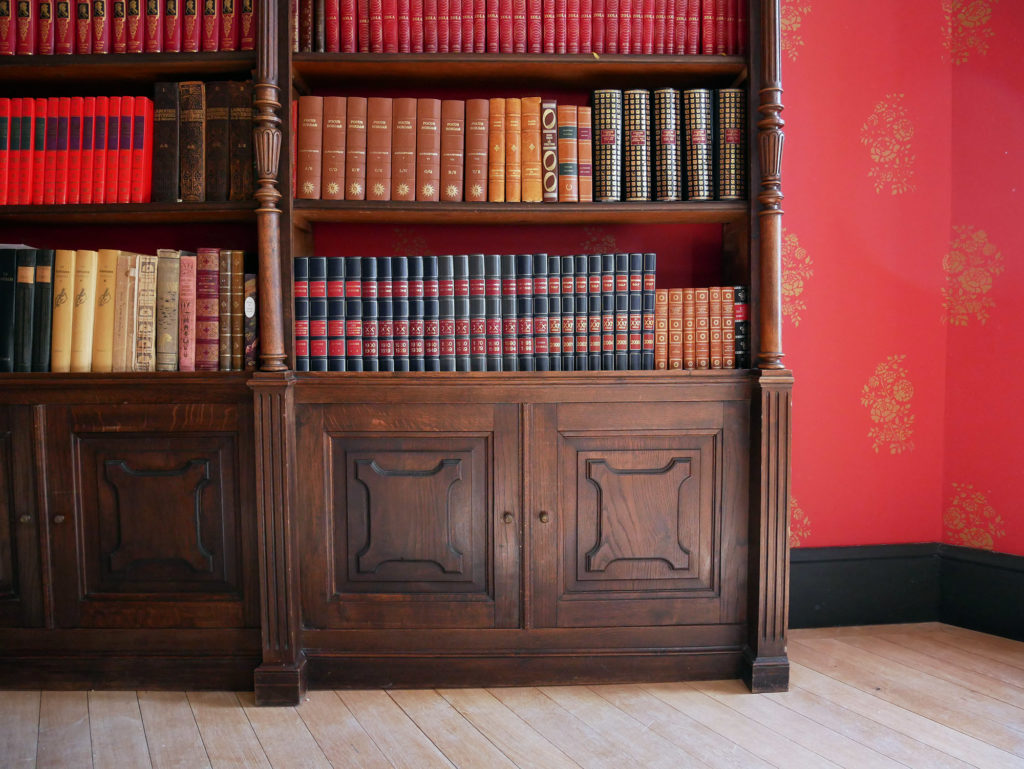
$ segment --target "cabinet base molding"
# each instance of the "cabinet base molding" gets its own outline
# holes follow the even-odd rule
[[[253,686],[256,704],[270,706],[293,706],[299,704],[307,688],[307,669],[306,660],[304,656],[294,664],[263,664],[253,672]]]
[[[788,691],[790,671],[788,656],[774,657],[754,657],[749,647],[744,650],[741,677],[752,693],[762,693],[783,692]]]

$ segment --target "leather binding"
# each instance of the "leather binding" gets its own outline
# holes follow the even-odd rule
[[[383,13],[383,0],[369,0],[368,10],[369,14],[370,50],[371,53],[382,53],[384,44]]]
[[[340,256],[326,257],[327,280],[326,284],[327,314],[327,371],[345,371],[345,344],[346,340],[345,331],[346,312],[345,303],[345,258]]]
[[[461,52],[466,53],[473,53],[475,46],[475,21],[474,0],[461,0]]]
[[[380,371],[395,371],[394,354],[393,287],[392,268],[392,261],[388,256],[376,259],[377,268],[378,312],[379,316],[378,327],[378,354]]]
[[[594,199],[601,202],[621,200],[622,154],[622,113],[623,99],[622,90],[596,90],[593,95],[593,111],[592,115],[594,139]]]
[[[565,105],[559,104],[557,108],[558,126],[558,178],[559,202],[579,202],[578,176],[577,109],[576,105]]]
[[[5,340],[8,335],[13,335],[13,347],[9,353],[12,364],[1,369],[17,372],[31,372],[33,344],[34,298],[35,290],[36,251],[33,247],[0,250],[0,260],[14,258],[14,276],[9,276],[10,264],[4,265],[0,270],[3,274],[1,282],[6,283],[13,277],[14,282],[13,317],[8,312],[6,317],[0,319],[0,328],[5,327]],[[6,347],[11,348],[11,342],[5,342]],[[11,302],[9,295],[5,303]]]
[[[526,38],[527,52],[532,53],[541,53],[543,49],[543,0],[526,0],[527,29]]]
[[[640,54],[644,52],[644,4],[647,0],[632,0],[630,15],[630,48],[628,52],[634,55]],[[627,53],[624,49],[622,52]]]
[[[502,371],[517,371],[519,363],[518,310],[517,293],[516,266],[516,256],[512,254],[504,254],[500,256],[501,274],[501,295]]]
[[[634,4],[642,2],[640,0],[619,0],[618,13],[618,48],[617,52],[621,54],[630,54],[633,35],[632,19]]]
[[[205,165],[206,201],[227,201],[230,187],[230,154],[229,150],[231,97],[230,84],[226,81],[215,81],[206,84],[206,130]]]
[[[356,11],[355,15],[357,35],[357,51],[361,53],[370,53],[370,11],[369,0],[356,0]]]
[[[558,202],[558,147],[557,124],[557,103],[553,100],[542,100],[541,107],[541,159],[542,181],[542,201],[547,202]]]
[[[35,110],[32,122],[34,126],[32,137],[31,184],[31,203],[37,205],[43,204],[45,191],[46,137],[47,119],[49,115],[49,100],[45,98],[36,98],[35,103]],[[117,97],[113,97],[109,101],[118,102]],[[56,107],[56,99],[53,106]]]
[[[647,201],[651,199],[650,116],[650,92],[642,89],[626,90],[623,95],[623,126],[624,146],[623,173],[624,199],[628,201]]]
[[[13,55],[16,53],[17,27],[17,19],[15,9],[15,3],[9,1],[4,3],[0,3],[0,55]]]
[[[16,36],[15,53],[19,55],[29,55],[34,53],[37,40],[37,33],[36,22],[37,8],[34,0],[20,0],[11,4],[15,7],[16,23]],[[105,0],[97,0],[101,3]]]
[[[55,48],[55,25],[53,0],[32,0],[35,4],[36,24],[36,30],[35,53],[39,55],[53,55]],[[123,21],[123,0],[116,0],[121,6]]]
[[[197,258],[195,254],[181,253],[179,259],[178,312],[178,371],[195,371],[195,359],[196,287],[196,272]]]
[[[232,250],[231,256],[231,371],[242,371],[244,364],[244,250]]]
[[[120,122],[121,112],[123,108],[131,109],[131,97],[109,97],[108,104],[106,136],[105,168],[105,186],[102,203],[116,203],[118,199],[119,165],[120,161]]]
[[[145,29],[143,11],[144,3],[140,0],[127,0],[125,13],[126,35],[126,53],[143,53],[145,46]],[[71,5],[65,0],[58,0],[58,12],[63,4]],[[58,34],[61,32],[58,27]]]
[[[606,51],[605,47],[606,33],[606,0],[593,0],[592,21],[592,53],[604,54]]]
[[[695,319],[695,333],[696,369],[710,369],[710,321],[709,288],[694,288]]]
[[[179,0],[164,0],[164,9],[162,22],[163,26],[163,42],[162,46],[164,52],[180,52],[182,48],[182,30],[180,13]],[[215,9],[218,0],[204,0],[204,14],[206,13],[206,6],[213,2]],[[217,50],[217,48],[205,47],[201,50]],[[214,31],[213,35],[219,35],[219,28]],[[204,15],[204,23],[206,23]]]
[[[643,279],[642,269],[643,265],[643,255],[639,253],[630,253],[628,267],[629,280],[628,363],[629,370],[640,370],[642,359],[643,301],[642,297]]]
[[[655,294],[654,327],[654,370],[667,370],[668,366],[668,289],[656,289]]]
[[[487,371],[486,296],[485,260],[484,254],[469,254],[467,259],[468,279],[469,365],[471,371]]]
[[[437,257],[438,269],[438,330],[439,370],[447,372],[455,371],[457,366],[456,337],[455,276],[453,255],[442,255]]]
[[[232,363],[232,299],[233,289],[232,250],[220,249],[219,254],[218,268],[219,280],[218,306],[219,324],[218,352],[218,370],[223,371],[230,371]],[[310,291],[311,297],[313,292],[313,269],[310,265]],[[310,316],[312,318],[312,307]]]
[[[424,284],[423,280],[424,268],[422,256],[409,256],[407,260],[408,264],[409,339],[409,370],[415,372],[421,372],[425,370],[424,316]]]
[[[496,254],[489,254],[484,256],[485,310],[485,330],[486,370],[492,372],[501,372],[503,367],[502,302],[501,293],[502,280],[501,273],[501,257]]]
[[[548,259],[547,275],[548,279],[548,361],[550,370],[555,371],[562,370],[561,346],[562,342],[561,329],[561,256],[551,255]]]
[[[614,354],[615,370],[629,370],[629,261],[630,255],[626,253],[615,253],[615,311]]]
[[[727,28],[727,12],[728,0],[714,0],[714,40],[713,38],[714,52],[717,55],[725,55],[727,52],[728,33]]]
[[[686,9],[686,14],[685,53],[688,55],[696,55],[700,53],[701,37],[701,0],[689,0]]]
[[[653,38],[652,53],[662,55],[666,53],[667,23],[667,16],[668,0],[654,0]]]
[[[667,322],[668,326],[667,366],[668,370],[693,369],[694,354],[693,317],[693,289],[670,288],[668,292]],[[687,322],[691,324],[688,332]]]
[[[195,332],[196,342],[195,365],[196,371],[216,371],[219,367],[219,346],[220,326],[219,303],[219,250],[215,248],[198,248],[197,253],[196,290],[196,315]],[[294,259],[294,322],[295,336],[296,370],[308,370],[299,366],[302,360],[308,367],[308,262],[304,257]]]
[[[7,204],[14,205],[20,204],[22,200],[22,166],[25,149],[23,145],[23,103],[33,104],[31,99],[11,98],[10,102],[9,157],[8,161]]]
[[[641,370],[654,370],[654,344],[655,322],[654,315],[655,309],[656,253],[647,252],[643,254],[642,271],[642,323]]]
[[[655,38],[657,29],[656,8],[656,0],[642,0],[641,31],[641,54],[653,54],[655,47]],[[663,24],[661,28],[663,31]]]
[[[427,53],[435,53],[439,51],[438,44],[438,4],[439,0],[424,0],[423,5],[423,51]]]
[[[143,21],[145,29],[144,36],[144,51],[148,53],[162,52],[164,39],[163,22],[163,3],[159,0],[145,0]]]
[[[666,16],[665,23],[665,29],[664,52],[669,55],[678,53],[675,46],[676,34],[676,0],[666,0],[665,7],[665,12]]]
[[[488,174],[488,201],[493,202],[505,202],[505,169],[506,155],[505,112],[506,102],[505,98],[499,97],[489,99],[489,139]]]
[[[700,54],[705,55],[713,55],[715,52],[715,11],[716,3],[722,0],[701,0],[700,5]]]
[[[579,5],[579,52],[585,54],[589,54],[593,52],[593,0],[580,0]]]
[[[709,299],[709,357],[711,369],[723,369],[722,308],[722,302],[721,287],[715,286],[708,289]]]
[[[327,281],[327,272],[326,257],[309,257],[309,371],[328,371],[328,342],[327,338],[328,302],[326,289]],[[232,327],[232,370],[234,367],[234,331]],[[236,276],[232,273],[232,288]]]
[[[734,332],[736,356],[735,361],[735,368],[744,369],[751,367],[750,348],[751,350],[749,311],[749,294],[747,286],[734,286]]]
[[[347,102],[346,97],[334,96],[323,97],[321,176],[321,198],[329,200],[343,200],[345,195],[345,166],[346,162]]]
[[[717,198],[723,200],[741,200],[745,197],[746,159],[744,137],[745,115],[745,92],[741,89],[726,88],[715,91],[716,111],[715,130],[717,135],[715,144],[717,153],[717,178],[716,182]]]
[[[692,288],[687,288],[682,291],[681,307],[682,361],[681,366],[689,371],[697,368],[696,334],[696,311],[695,296],[696,290]],[[673,316],[671,314],[672,309],[670,305],[670,330]]]
[[[568,0],[554,0],[554,53],[559,54],[564,54],[567,52]]]
[[[579,46],[580,38],[580,14],[579,12],[580,0],[567,0],[566,5],[566,47],[565,52],[571,54],[577,54],[580,50]]]
[[[507,97],[505,101],[505,201],[510,202],[521,202],[522,174],[522,158],[521,153],[522,131],[522,99],[517,97]]]
[[[70,365],[70,372],[90,372],[92,365],[93,335],[96,306],[97,262],[98,255],[96,251],[88,250],[78,250],[75,257],[74,278],[74,288],[71,298],[73,306],[73,320],[71,328]]]
[[[238,0],[239,4],[239,24],[240,32],[239,49],[245,51],[255,50],[255,40],[257,27],[254,0]]]
[[[127,53],[128,40],[127,27],[126,5],[125,0],[110,0],[111,28],[111,53]]]
[[[42,198],[39,202],[45,205],[53,205],[55,198],[58,120],[59,102],[59,97],[51,97],[47,101],[47,114],[44,126],[45,135],[44,142],[45,151],[43,162]]]
[[[679,91],[673,88],[655,89],[653,96],[653,124],[652,128],[655,160],[655,199],[659,201],[676,201],[682,199],[682,195],[679,156]]]
[[[441,99],[419,98],[417,102],[417,151],[416,174],[416,201],[439,202],[441,132],[440,128],[441,118]]]
[[[440,319],[438,273],[438,258],[434,256],[423,256],[423,308],[424,370],[430,372],[440,371]]]
[[[615,365],[615,257],[615,253],[603,253],[601,258],[601,370],[615,370]]]
[[[135,316],[139,256],[133,253],[120,251],[117,259],[114,292],[114,310],[112,359],[111,363],[113,372],[124,372],[132,370],[132,355],[134,351]]]
[[[392,312],[393,320],[394,348],[394,370],[401,372],[410,372],[410,314],[409,291],[409,258],[405,256],[396,256],[391,258],[393,308]]]
[[[70,180],[70,152],[72,105],[73,99],[68,97],[60,97],[58,105],[57,136],[57,158],[55,178],[55,203],[59,205],[68,203]],[[143,97],[136,97],[137,102]],[[80,97],[76,97],[79,101],[80,110]],[[80,132],[80,120],[78,129]]]
[[[187,202],[200,202],[205,200],[206,193],[205,174],[206,147],[205,142],[205,83],[192,81],[179,83],[179,108],[180,112],[179,131],[180,199]]]
[[[522,97],[522,123],[521,138],[522,174],[522,202],[543,202],[543,188],[541,136],[541,97]]]
[[[135,324],[133,340],[134,346],[132,370],[139,372],[151,372],[155,370],[156,299],[158,256],[140,254],[137,276]],[[83,251],[78,251],[77,261],[81,261]]]
[[[489,100],[481,98],[466,100],[465,157],[465,200],[471,202],[483,202],[487,201],[488,179]]]
[[[501,53],[513,53],[513,0],[498,0],[498,51]]]
[[[32,343],[29,351],[30,363],[29,370],[36,372],[49,372],[51,341],[53,301],[53,281],[54,249],[31,249],[35,256],[32,316]]]
[[[410,0],[397,0],[396,8],[397,10],[397,49],[399,53],[407,53],[411,52],[411,29],[410,22],[411,4]]]
[[[747,52],[747,34],[748,36],[746,2],[742,0],[738,0],[736,7],[735,21],[736,27],[736,48],[735,53],[741,56],[745,56]]]
[[[543,53],[555,53],[556,22],[555,13],[555,0],[541,0],[542,8],[542,36],[541,40]]]
[[[118,169],[116,189],[115,200],[107,202],[127,203],[131,202],[132,172],[132,162],[133,158],[132,143],[134,133],[135,97],[127,96],[121,98],[121,110],[119,118],[118,159]],[[145,109],[140,103],[140,112],[144,115]]]
[[[575,261],[573,256],[561,256],[560,276],[561,286],[560,290],[561,342],[561,371],[575,371]]]
[[[578,160],[578,180],[579,202],[593,202],[593,161],[592,124],[592,107],[581,106],[577,108]]]
[[[314,0],[313,17],[313,51],[322,53],[326,51],[326,4],[325,0]]]
[[[424,13],[424,0],[411,0],[410,5],[410,51],[413,53],[420,53],[424,52],[425,46]]]
[[[179,313],[180,261],[180,252],[172,249],[159,249],[157,253],[156,333],[155,348],[155,370],[160,371],[174,371],[178,369]],[[96,353],[94,348],[94,366]]]
[[[722,368],[727,369],[735,369],[735,324],[734,309],[735,289],[731,286],[723,286],[721,290],[722,298],[722,343],[723,347],[722,354]]]
[[[712,91],[705,89],[692,89],[683,92],[683,122],[685,149],[685,170],[687,182],[687,199],[692,200],[712,200],[714,192],[713,175]]]
[[[574,371],[587,371],[589,364],[589,298],[588,294],[589,280],[589,271],[588,259],[587,255],[575,255],[574,260],[574,355]]]
[[[450,52],[450,0],[437,0],[437,13],[436,17],[437,37],[437,52],[446,53]]]
[[[391,97],[369,97],[367,109],[367,143],[366,200],[386,201],[391,199],[391,174],[392,164],[391,153],[393,104]]]
[[[314,49],[314,25],[315,9],[314,11],[315,0],[298,0],[298,15],[297,20],[299,44],[298,52],[312,52]],[[205,4],[211,0],[202,0]]]
[[[220,27],[219,50],[224,51],[234,51],[239,50],[240,38],[240,26],[238,22],[238,8],[235,0],[220,0]],[[320,25],[322,35],[325,26]],[[190,0],[185,0],[186,4]]]
[[[74,308],[74,284],[77,253],[73,250],[56,249],[54,253],[53,286],[53,301],[51,318],[50,371],[57,372],[70,372],[71,343]],[[13,364],[13,337],[7,352]],[[0,353],[0,361],[4,357]],[[6,340],[0,340],[6,345]]]
[[[587,269],[587,369],[593,371],[602,370],[602,326],[603,322],[602,303],[602,254],[593,254],[586,257]]]
[[[726,9],[725,28],[725,53],[728,55],[736,55],[737,51],[737,33],[736,18],[738,10],[738,0],[728,0]]]
[[[367,133],[367,97],[351,97],[347,98],[346,110],[347,114],[346,149],[345,200],[365,200]]]
[[[345,53],[353,53],[357,51],[356,10],[356,0],[340,0],[340,29],[339,38],[340,52]]]
[[[259,361],[258,310],[258,274],[246,272],[243,276],[244,311],[243,326],[243,348],[244,352],[243,369],[252,373],[257,369]]]
[[[179,88],[177,83],[158,82],[154,86],[153,137],[153,179],[152,200],[159,202],[175,202],[178,198],[179,176]],[[83,126],[83,147],[86,138],[85,130],[87,126]]]
[[[20,115],[18,128],[12,135],[12,141],[17,140],[19,148],[16,152],[12,169],[11,184],[15,184],[17,192],[16,199],[11,200],[11,204],[30,204],[32,200],[32,186],[34,165],[35,133],[35,112],[36,100],[31,98],[13,99],[12,109]],[[90,198],[92,184],[90,179]]]
[[[461,202],[464,196],[465,138],[465,102],[461,100],[447,99],[442,101],[441,116],[441,136],[440,199],[447,202]]]
[[[488,21],[487,0],[472,0],[473,4],[473,52],[482,53],[487,50],[487,42],[488,38],[487,27]]]
[[[537,370],[534,346],[534,305],[533,254],[516,254],[515,258],[517,345],[517,371],[533,371]]]
[[[391,148],[391,199],[397,201],[414,201],[416,197],[416,148],[417,126],[417,100],[412,97],[399,97],[393,99],[392,137]]]
[[[229,163],[230,167],[228,200],[252,200],[254,189],[254,166],[252,146],[252,81],[228,82],[230,107],[229,116]]]
[[[300,43],[299,20],[300,13],[299,6],[300,0],[284,0],[289,9],[289,38],[290,48],[293,53],[300,52]]]
[[[527,0],[512,0],[512,52],[517,53],[523,53],[527,52]]]
[[[533,350],[534,370],[541,371],[551,371],[549,341],[550,329],[549,325],[550,317],[550,306],[548,288],[548,255],[544,253],[536,253],[531,255],[533,280],[532,285],[532,314]]]
[[[361,262],[362,300],[362,331],[363,341],[362,350],[364,371],[379,371],[379,304],[377,274],[377,260],[373,257],[363,257]],[[312,324],[311,326],[311,355],[312,353]]]
[[[485,4],[485,30],[486,52],[491,53],[498,53],[500,45],[499,40],[499,0],[484,0]],[[477,6],[475,6],[475,13],[476,15]]]
[[[448,10],[448,48],[450,52],[455,53],[462,52],[462,0],[450,0]]]
[[[92,176],[94,168],[94,135],[96,119],[95,117],[97,98],[89,96],[82,98],[82,127],[80,151],[78,203],[88,203],[92,201]],[[176,177],[174,181],[175,189],[177,185]]]
[[[91,0],[75,0],[75,17],[74,21],[75,31],[75,54],[92,54]],[[157,0],[152,0],[152,2],[159,4]]]
[[[346,341],[345,356],[345,371],[363,371],[363,329],[362,288],[362,259],[358,257],[347,257],[345,261],[344,273],[345,277],[345,337]]]

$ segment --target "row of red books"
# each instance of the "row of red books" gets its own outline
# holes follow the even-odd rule
[[[254,0],[201,0],[197,0],[124,0],[0,0],[0,55],[144,53],[254,50],[257,25]]]
[[[712,55],[744,55],[746,51],[746,0],[292,0],[293,32],[292,43],[294,51],[390,53],[500,53]]]
[[[119,96],[84,97],[0,98],[0,205],[118,203],[142,203],[150,201],[152,184],[153,133],[153,102],[145,97]]]

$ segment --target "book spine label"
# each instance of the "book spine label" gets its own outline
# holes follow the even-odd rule
[[[201,202],[205,200],[206,194],[205,162],[206,158],[205,127],[206,120],[205,105],[205,83],[192,81],[179,83],[179,105],[180,109],[179,130],[179,141],[180,197],[183,201]]]
[[[543,202],[542,148],[541,139],[541,97],[523,97],[522,102],[522,133],[521,144],[522,166],[522,202]]]
[[[391,199],[398,201],[414,201],[416,193],[416,169],[417,99],[410,97],[401,97],[393,99],[392,137],[391,144]]]
[[[505,202],[505,173],[506,151],[505,112],[506,102],[504,98],[498,97],[489,99],[489,136],[488,179],[488,200],[492,202]]]
[[[472,202],[483,202],[487,201],[488,179],[489,100],[479,98],[466,100],[465,147],[465,200]]]
[[[461,202],[464,197],[465,115],[465,102],[461,100],[443,100],[441,116],[441,158],[440,175],[441,199],[447,202]]]
[[[369,97],[367,105],[367,143],[366,200],[386,201],[391,199],[391,186],[392,158],[391,153],[393,100],[389,97]]]
[[[200,50],[206,52],[214,52],[219,50],[220,36],[220,12],[221,6],[218,0],[203,0],[201,37],[200,42]],[[165,13],[165,41],[167,36],[167,29],[168,21]]]
[[[558,153],[557,108],[556,102],[552,100],[543,100],[541,104],[541,159],[542,181],[542,201],[547,202],[558,202]]]
[[[416,174],[416,201],[438,202],[440,198],[441,103],[439,99],[419,98],[417,102],[417,151]]]
[[[255,5],[254,0],[239,0],[240,5],[239,10],[239,49],[245,51],[255,50],[256,31],[257,29]]]
[[[557,105],[558,126],[558,138],[559,202],[578,202],[579,198],[578,181],[578,145],[577,122],[577,107],[573,105],[561,105]]]
[[[579,106],[577,111],[578,157],[579,198],[580,202],[593,202],[593,157],[592,134],[592,107]]]
[[[346,167],[345,180],[345,200],[365,200],[367,129],[367,113],[368,105],[366,97],[347,97]]]
[[[651,199],[650,128],[650,92],[642,89],[626,90],[623,95],[623,120],[624,150],[623,171],[624,199],[628,201],[646,201]]]
[[[345,170],[346,160],[347,102],[345,97],[331,96],[323,98],[321,145],[322,154],[321,163],[321,195],[322,199],[337,200],[344,199]],[[300,131],[299,141],[301,145],[302,135]]]

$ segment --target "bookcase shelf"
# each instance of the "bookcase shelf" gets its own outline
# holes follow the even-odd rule
[[[223,401],[237,401],[240,393],[244,393],[252,372],[168,372],[134,373],[20,373],[0,375],[0,399],[8,404],[111,403],[133,404],[204,403]]]
[[[0,206],[0,223],[49,224],[163,224],[223,222],[228,223],[255,222],[257,202],[248,201],[181,203],[100,204],[48,206],[38,205]]]

